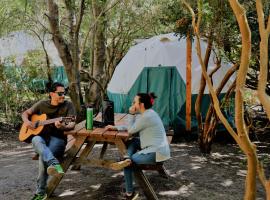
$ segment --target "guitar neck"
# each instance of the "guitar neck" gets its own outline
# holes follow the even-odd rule
[[[62,121],[63,118],[62,117],[58,117],[58,118],[51,119],[43,121],[41,121],[40,120],[39,125],[43,126],[49,124],[55,123],[57,121]]]

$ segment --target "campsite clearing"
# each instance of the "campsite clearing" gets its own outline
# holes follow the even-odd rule
[[[146,172],[160,200],[176,200],[180,199],[197,200],[214,200],[218,199],[223,200],[237,200],[243,198],[246,167],[246,161],[242,153],[236,145],[232,144],[223,145],[221,144],[214,144],[212,154],[208,156],[201,155],[196,142],[182,142],[184,143],[172,144],[172,158],[165,165],[170,175],[170,179],[164,179],[158,176],[156,172]],[[11,200],[16,199],[23,200],[31,198],[35,189],[35,183],[37,172],[37,162],[30,159],[33,153],[31,145],[18,142],[15,130],[0,130],[0,164],[1,168],[0,181],[0,199]],[[120,172],[115,172],[99,168],[82,167],[81,171],[68,171],[65,177],[55,192],[56,196],[49,199],[56,200],[74,200],[91,199],[95,200],[102,199],[115,200],[120,199],[120,194],[123,188],[123,174]],[[268,138],[263,138],[258,137],[262,142],[257,143],[261,157],[264,158],[265,164],[266,174],[269,174],[270,165],[269,160],[270,147],[269,145],[270,139],[268,135]],[[257,194],[257,199],[265,199],[264,191],[260,185]],[[140,199],[145,199],[140,190]]]

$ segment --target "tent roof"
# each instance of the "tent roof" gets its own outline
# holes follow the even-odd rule
[[[21,65],[25,56],[25,55],[28,51],[35,50],[42,50],[42,46],[40,41],[35,37],[25,31],[18,31],[10,33],[7,37],[0,38],[0,59],[4,59],[10,56],[14,56],[15,58],[16,65]],[[58,52],[54,44],[51,40],[47,39],[45,42],[45,47],[48,53],[50,58],[53,65],[57,66],[61,66],[63,65],[61,60],[58,54]]]
[[[140,43],[134,46],[132,46],[116,68],[112,78],[108,86],[108,91],[114,93],[127,94],[130,89],[145,66],[146,67],[158,67],[159,65],[164,66],[175,66],[180,74],[182,79],[186,82],[186,39],[181,39],[173,33],[172,33],[155,36]],[[200,66],[195,47],[194,42],[192,45],[192,93],[197,94],[199,89],[201,73],[201,66]],[[231,65],[223,63],[221,68],[217,71],[213,77],[214,82],[214,86],[218,86],[218,85]],[[215,68],[214,59],[213,53],[212,53],[209,61],[208,72]],[[233,76],[224,88],[223,92],[227,91],[234,79]],[[201,44],[202,52],[204,55],[207,45],[202,39]],[[206,88],[205,93],[208,93],[208,88]]]

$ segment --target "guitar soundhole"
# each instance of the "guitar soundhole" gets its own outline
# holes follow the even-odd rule
[[[39,121],[36,121],[34,126],[36,129],[39,125]]]

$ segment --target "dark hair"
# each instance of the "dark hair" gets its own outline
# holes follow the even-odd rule
[[[48,86],[49,90],[48,88],[49,92],[55,92],[57,89],[57,87],[64,87],[64,85],[62,83],[58,82],[54,82],[53,84]]]
[[[144,103],[145,110],[146,109],[148,109],[152,107],[154,103],[154,99],[158,97],[153,93],[148,93],[150,94],[144,93],[138,93],[137,96],[139,97],[139,101],[140,103]]]

